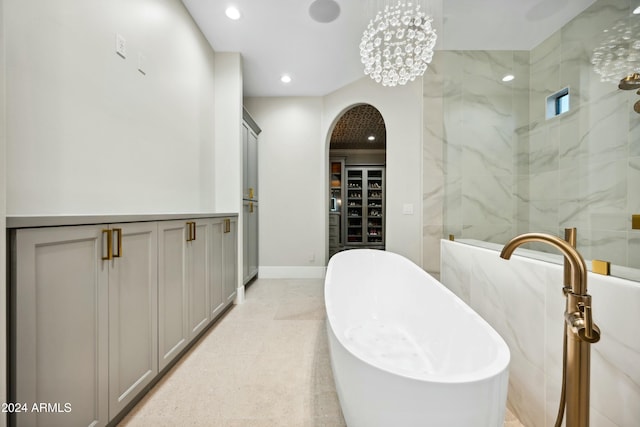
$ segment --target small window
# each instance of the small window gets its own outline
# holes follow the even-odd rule
[[[549,119],[557,116],[569,111],[570,105],[569,101],[570,97],[568,88],[564,88],[546,98],[546,118]]]

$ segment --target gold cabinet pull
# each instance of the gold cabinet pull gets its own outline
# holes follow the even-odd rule
[[[197,237],[196,232],[196,222],[190,221],[186,223],[187,227],[187,242],[196,240]]]
[[[254,207],[253,202],[250,202],[249,204],[249,208],[250,208],[249,212],[252,213],[254,212]]]
[[[117,239],[117,246],[116,244],[117,249],[117,253],[112,254],[114,258],[117,258],[122,257],[122,228],[114,228],[113,231],[116,235]]]
[[[253,199],[254,197],[254,190],[253,188],[249,188],[249,199]]]
[[[112,235],[111,230],[107,229],[102,229],[103,239],[106,232],[106,240],[107,254],[108,255],[104,256],[104,239],[103,242],[103,255],[101,259],[104,260],[112,260],[113,256],[112,237]]]
[[[229,233],[231,231],[230,220],[228,218],[224,220],[224,233]]]
[[[191,237],[191,222],[186,222],[187,232],[186,241],[188,242],[192,240]]]

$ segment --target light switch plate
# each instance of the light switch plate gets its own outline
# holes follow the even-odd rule
[[[414,212],[414,208],[413,204],[403,204],[403,214],[408,215],[412,215]]]
[[[116,53],[123,58],[126,58],[126,42],[125,38],[121,35],[120,34],[116,34]]]

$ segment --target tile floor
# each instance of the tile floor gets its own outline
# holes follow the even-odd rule
[[[330,364],[326,332],[322,280],[273,280],[259,279],[246,289],[246,302],[229,310],[164,377],[120,423],[120,427],[151,426],[264,427],[338,427],[345,426],[335,389]],[[508,412],[504,427],[522,427],[512,414]]]

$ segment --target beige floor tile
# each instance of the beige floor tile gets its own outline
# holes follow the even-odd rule
[[[134,427],[194,426],[211,427],[346,427],[335,388],[328,347],[322,280],[295,280],[257,279],[246,289],[246,303],[234,307],[219,319],[199,341],[159,382],[123,420],[119,426]],[[504,427],[523,427],[512,413],[508,411]]]
[[[324,298],[316,296],[304,296],[302,297],[288,298],[279,305],[274,317],[275,320],[321,320],[326,318],[326,314],[324,302]]]
[[[297,354],[304,353],[310,354],[316,352],[316,344],[323,339],[324,331],[324,320],[278,320],[271,323],[269,329],[264,337],[262,351],[263,354],[276,353]]]

